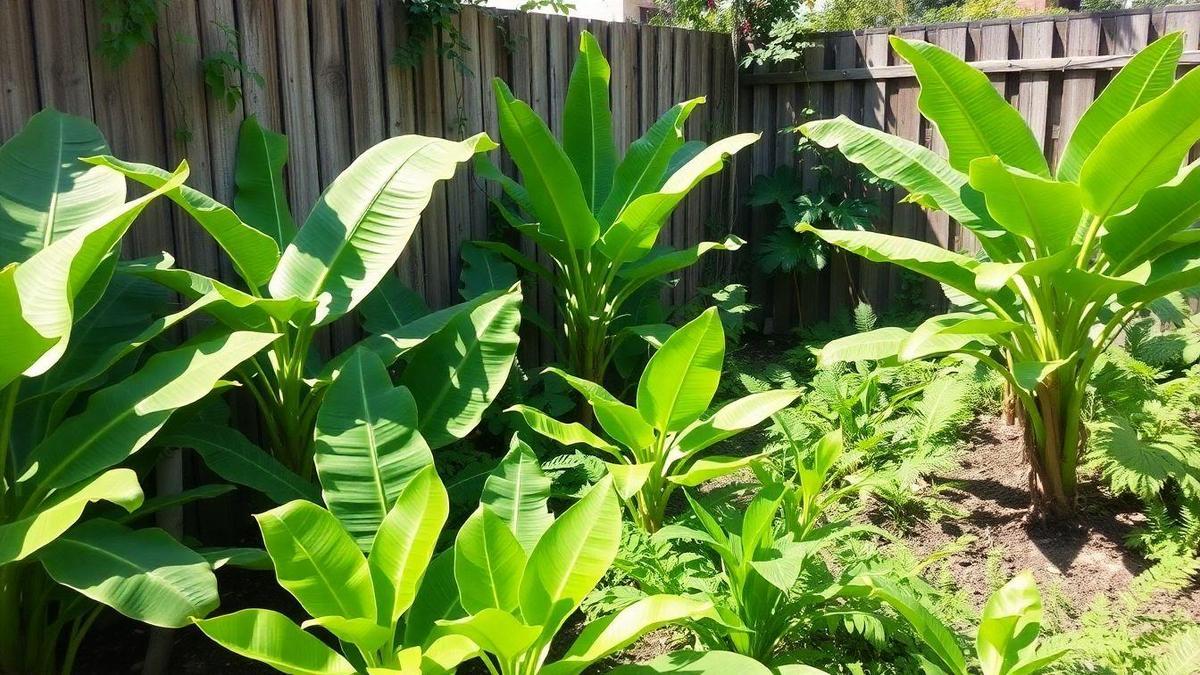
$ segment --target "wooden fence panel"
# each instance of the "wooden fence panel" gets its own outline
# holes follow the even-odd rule
[[[1006,20],[879,29],[817,36],[802,68],[785,64],[741,73],[741,127],[763,131],[763,143],[752,155],[748,173],[739,183],[745,187],[757,176],[801,164],[800,184],[809,191],[818,181],[809,159],[786,151],[791,141],[779,131],[790,122],[789,107],[780,105],[780,97],[798,96],[795,106],[815,109],[822,118],[842,115],[921,144],[944,156],[945,145],[917,107],[919,90],[911,68],[886,45],[888,34],[927,40],[974,63],[1027,121],[1050,162],[1055,165],[1079,118],[1129,56],[1168,32],[1184,31],[1184,50],[1180,73],[1200,62],[1200,5],[1125,10],[1087,15],[1062,15]],[[802,312],[792,312],[791,283],[756,275],[750,276],[754,301],[764,307],[765,323],[776,332],[840,314],[861,298],[871,302],[879,312],[895,308],[900,301],[939,305],[945,302],[935,285],[907,289],[901,280],[909,277],[893,266],[843,265],[835,254],[822,272],[805,274],[801,280],[801,297],[815,289],[822,303],[814,313],[802,298]],[[932,214],[904,201],[904,191],[895,188],[890,196],[866,189],[855,193],[880,202],[877,230],[915,238],[973,254],[979,252],[977,239],[941,214]],[[756,239],[775,224],[767,209],[742,207]]]

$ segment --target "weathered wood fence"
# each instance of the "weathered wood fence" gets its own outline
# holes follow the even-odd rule
[[[0,0],[0,140],[9,138],[36,110],[48,106],[94,119],[105,132],[116,156],[164,166],[186,158],[192,166],[190,184],[230,203],[238,125],[253,114],[267,127],[287,134],[292,142],[286,182],[294,214],[301,220],[324,187],[363,150],[391,135],[414,133],[458,139],[482,131],[498,137],[491,78],[500,76],[559,132],[562,104],[582,29],[595,33],[611,59],[615,141],[623,149],[676,101],[707,94],[709,100],[687,124],[689,137],[710,139],[730,133],[734,125],[735,65],[730,38],[724,35],[532,14],[467,9],[455,19],[465,45],[460,63],[438,58],[430,48],[421,66],[409,70],[390,63],[395,47],[406,39],[408,24],[397,0],[171,0],[165,4],[153,44],[138,48],[126,62],[113,67],[97,55],[101,19],[97,0]],[[436,306],[456,301],[461,243],[490,235],[486,190],[468,169],[437,191],[397,270],[402,279]],[[183,265],[211,274],[230,271],[213,243],[178,211],[161,204],[130,233],[126,255],[146,255],[170,250]],[[664,235],[677,246],[698,241],[707,226],[728,228],[731,174],[708,180],[681,208]],[[205,86],[201,60],[227,53],[259,77],[233,77],[245,94],[231,111]],[[339,325],[332,338],[336,349],[355,337],[355,325]],[[673,294],[680,301],[696,288],[699,276],[693,271]],[[529,298],[545,310],[553,299],[544,287]]]
[[[741,73],[739,127],[764,131],[764,140],[752,147],[739,168],[738,189],[746,188],[753,176],[767,174],[785,165],[798,169],[806,186],[815,183],[812,154],[796,154],[796,136],[784,130],[801,122],[804,109],[811,109],[817,117],[847,116],[859,122],[913,140],[944,154],[944,146],[932,126],[920,116],[917,105],[918,88],[911,69],[888,47],[888,34],[927,40],[977,64],[1029,122],[1050,161],[1056,160],[1082,113],[1128,56],[1168,32],[1185,31],[1183,64],[1196,65],[1200,59],[1200,5],[1104,13],[906,27],[824,35],[799,62]],[[835,259],[819,274],[807,274],[800,280],[798,301],[790,279],[752,272],[754,297],[776,331],[804,322],[823,319],[850,306],[854,288],[878,309],[887,309],[901,294],[898,271],[852,259]],[[929,214],[912,204],[902,203],[903,191],[879,192],[878,230],[916,237],[954,249],[972,249],[971,237],[942,214]],[[776,225],[777,213],[745,206],[739,206],[739,219],[751,241],[761,241]]]
[[[1030,122],[1051,161],[1057,157],[1080,115],[1128,56],[1166,32],[1185,30],[1185,68],[1200,62],[1200,5],[840,33],[820,37],[799,63],[738,72],[728,35],[530,14],[468,10],[455,19],[467,46],[461,65],[429,54],[417,69],[392,65],[392,51],[407,35],[408,25],[396,0],[170,0],[157,28],[156,41],[114,68],[97,55],[100,15],[95,0],[0,0],[0,140],[8,137],[40,107],[51,106],[97,120],[119,157],[165,165],[187,158],[193,167],[191,184],[229,202],[238,125],[250,114],[292,138],[287,184],[294,212],[301,219],[322,188],[361,151],[388,136],[412,132],[458,139],[482,130],[497,136],[491,77],[502,77],[559,131],[562,102],[580,31],[595,32],[611,58],[615,140],[623,148],[674,102],[702,94],[709,100],[689,122],[688,137],[712,140],[737,130],[760,131],[765,137],[742,155],[735,170],[710,179],[678,210],[663,239],[684,246],[731,229],[752,241],[732,279],[747,282],[773,331],[828,318],[851,304],[856,292],[884,311],[902,296],[912,299],[896,269],[837,258],[822,272],[803,275],[796,291],[790,278],[767,276],[757,269],[754,246],[776,226],[777,213],[744,205],[752,178],[792,165],[808,188],[816,182],[811,155],[795,153],[796,137],[786,130],[800,121],[805,108],[820,117],[843,115],[944,151],[934,129],[919,115],[913,72],[888,48],[888,33],[931,41],[977,64]],[[434,306],[456,300],[462,242],[491,235],[486,189],[466,170],[438,191],[396,272]],[[129,256],[172,251],[181,263],[206,273],[230,273],[214,245],[179,212],[160,204],[128,239]],[[943,215],[924,213],[896,191],[874,193],[880,204],[877,229],[917,237],[953,248],[971,248],[973,241]],[[228,53],[259,76],[233,78],[245,95],[230,112],[203,83],[202,59]],[[728,280],[732,256],[723,256],[720,269],[689,270],[670,297],[681,303],[706,281]],[[356,325],[336,325],[331,346],[337,349],[356,337]],[[522,353],[533,360],[549,356],[549,342],[526,341]],[[551,292],[533,288],[528,299],[544,311],[551,307]],[[918,299],[936,302],[936,290],[917,287]]]

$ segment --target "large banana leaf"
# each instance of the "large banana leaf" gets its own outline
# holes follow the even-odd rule
[[[1151,263],[1149,276],[1142,285],[1120,292],[1117,299],[1124,304],[1145,303],[1174,292],[1190,288],[1200,284],[1200,243],[1193,243],[1171,251],[1160,256]]]
[[[45,506],[30,516],[0,525],[0,566],[23,559],[51,542],[75,524],[89,503],[104,500],[120,506],[130,513],[142,505],[143,496],[136,473],[129,469],[122,468],[111,470],[78,486],[63,490],[63,494],[51,505]]]
[[[279,337],[275,334],[236,332],[210,339],[188,343],[175,349],[154,355],[136,373],[92,395],[83,411],[63,422],[32,451],[20,481],[34,484],[41,493],[76,483],[122,461],[142,447],[166,422],[173,412],[204,397],[228,371]]]
[[[874,262],[890,262],[932,279],[980,300],[987,297],[976,289],[974,271],[981,263],[976,259],[924,242],[902,237],[863,231],[821,230],[802,224],[795,229],[800,232],[812,232],[822,240],[855,253]]]
[[[525,550],[504,520],[482,504],[465,522],[459,531],[454,544],[455,574],[462,606],[468,612],[474,614],[489,608],[511,611],[518,607],[521,580],[527,562]]]
[[[310,616],[368,620],[374,624],[377,617],[376,606],[369,569],[363,554],[332,514],[311,502],[298,500],[256,515],[267,551],[272,560],[279,583],[295,597]]]
[[[619,611],[588,624],[560,660],[548,665],[539,671],[541,675],[576,675],[596,661],[628,646],[644,634],[661,627],[688,619],[699,620],[706,618],[717,619],[717,614],[710,602],[669,595],[653,595],[641,599]]]
[[[746,242],[735,235],[730,235],[720,242],[702,242],[684,249],[673,249],[669,247],[656,247],[640,260],[622,267],[618,273],[619,277],[626,280],[627,284],[621,288],[621,293],[628,293],[652,280],[690,266],[695,263],[706,253],[713,250],[736,251]]]
[[[396,137],[382,142],[361,154],[324,192],[295,239],[288,245],[269,284],[270,296],[277,298],[298,297],[319,302],[315,321],[319,324],[329,323],[354,308],[392,268],[412,234],[437,182],[451,177],[459,164],[496,146],[484,133],[459,142],[413,135]]]
[[[40,378],[38,391],[44,394],[59,393],[87,387],[98,380],[116,364],[195,313],[221,299],[215,294],[202,297],[177,312],[163,316],[159,313],[167,298],[166,290],[130,275],[117,275],[94,311],[76,323],[73,333],[80,334],[80,339],[73,340],[59,365]],[[146,286],[152,287],[146,294]]]
[[[925,42],[892,36],[889,41],[894,50],[913,66],[922,89],[917,103],[922,113],[936,125],[947,146],[951,165],[961,172],[967,172],[971,161],[979,157],[997,155],[1008,165],[1042,176],[1049,176],[1048,166],[1041,149],[1020,114],[1008,104],[982,72],[941,48]]]
[[[636,198],[659,188],[672,157],[684,144],[683,128],[686,121],[697,105],[704,103],[705,99],[700,97],[677,104],[661,116],[640,138],[630,145],[616,170],[611,191],[599,211],[599,219],[602,226],[608,226]]]
[[[459,620],[444,620],[438,622],[440,632],[465,636],[484,650],[497,655],[502,662],[513,663],[524,653],[531,648],[542,632],[541,627],[525,623],[508,611],[488,608]]]
[[[256,289],[267,283],[279,261],[279,245],[271,237],[244,223],[233,210],[200,191],[185,185],[179,186],[163,194],[178,205],[208,232],[229,257],[242,279],[252,288]],[[108,167],[152,189],[157,189],[172,178],[170,173],[151,165],[123,161],[109,156],[89,158],[90,163]]]
[[[520,596],[521,614],[526,623],[542,626],[552,634],[579,605],[605,574],[615,558],[620,541],[621,517],[619,503],[610,477],[605,477],[592,488],[587,495],[564,512],[545,532],[531,553],[521,583]]]
[[[1200,99],[1200,70],[1192,70],[1177,81],[1168,91],[1125,116],[1104,135],[1082,166],[1079,179],[1084,205],[1090,213],[1101,216],[1119,213],[1138,202],[1146,192],[1173,178],[1193,145],[1200,139],[1200,117],[1194,113],[1196,101]]]
[[[1116,74],[1079,120],[1064,149],[1057,168],[1059,180],[1078,182],[1081,167],[1102,138],[1116,123],[1133,110],[1162,94],[1174,83],[1176,68],[1183,49],[1182,33],[1171,33],[1159,39],[1136,54]]]
[[[436,629],[438,621],[453,617],[462,617],[464,613],[458,601],[459,592],[454,578],[453,549],[449,548],[435,556],[428,566],[411,606],[404,619],[404,644],[426,644]]]
[[[530,406],[519,404],[510,407],[504,412],[515,412],[521,415],[524,422],[531,429],[565,447],[583,444],[595,449],[620,457],[619,449],[598,436],[579,422],[565,423],[557,420]]]
[[[391,627],[412,605],[420,582],[429,566],[439,535],[448,515],[449,507],[448,496],[434,468],[430,466],[424,469],[406,485],[382,523],[375,537],[368,561],[378,612],[378,625]]]
[[[403,488],[421,470],[433,464],[432,452],[417,430],[418,411],[416,402],[407,388],[393,386],[386,368],[377,355],[359,348],[351,357],[327,391],[317,415],[315,441],[315,464],[326,504],[363,550],[369,550],[377,530]]]
[[[950,313],[930,318],[917,327],[901,344],[898,355],[902,361],[914,360],[937,354],[942,354],[955,351],[977,342],[990,343],[991,336],[1007,333],[1021,328],[1022,324],[989,315],[978,315],[967,313]]]
[[[400,384],[409,388],[416,402],[420,420],[419,431],[431,448],[437,449],[463,437],[475,427],[506,381],[516,353],[519,337],[521,294],[517,286],[496,297],[481,296],[485,301],[468,312],[457,313],[441,328],[407,353],[408,364],[401,377]]]
[[[1022,659],[1022,653],[1032,646],[1038,635],[1042,612],[1041,600],[1033,576],[1029,571],[1018,575],[989,597],[982,613],[975,646],[983,675],[1000,675],[1012,672]]]
[[[203,616],[218,606],[217,582],[208,562],[160,529],[131,530],[105,519],[92,519],[74,527],[42,550],[38,556],[49,575],[60,584],[67,586],[134,619],[157,626],[175,628],[186,626],[190,618]]]
[[[609,95],[610,68],[595,38],[587,31],[581,34],[579,52],[570,76],[563,113],[563,149],[578,174],[587,204],[595,211],[604,203],[612,186],[614,167],[616,163]]]
[[[1081,247],[1079,244],[1074,244],[1051,255],[1018,262],[1003,263],[997,262],[984,262],[975,269],[975,286],[981,293],[990,294],[1007,285],[1011,279],[1018,276],[1028,279],[1049,279],[1073,265]]]
[[[664,223],[674,209],[703,178],[717,173],[723,168],[725,158],[759,139],[759,134],[746,133],[725,138],[707,147],[675,172],[658,191],[642,195],[634,200],[620,212],[612,226],[605,233],[598,248],[611,262],[618,265],[641,258],[650,251]]]
[[[252,114],[242,124],[239,134],[235,178],[237,189],[234,199],[234,209],[243,221],[272,238],[281,249],[287,246],[297,233],[288,205],[283,178],[283,168],[288,158],[288,146],[286,137],[263,128]]]
[[[504,146],[521,172],[523,181],[541,227],[551,236],[564,242],[570,249],[581,250],[591,246],[599,237],[599,224],[591,211],[578,174],[568,157],[539,116],[524,102],[516,99],[501,80],[497,79],[493,81],[498,107],[500,131]]]
[[[480,502],[504,521],[513,532],[517,540],[527,552],[532,550],[555,519],[548,506],[553,482],[542,472],[539,461],[531,448],[515,435],[508,452],[484,482]]]
[[[278,505],[299,499],[315,502],[320,501],[320,493],[311,483],[299,477],[235,429],[223,424],[215,425],[200,421],[170,427],[160,435],[159,444],[168,447],[192,448],[199,454],[207,467],[224,480],[251,488],[265,495]]]
[[[18,265],[12,264],[0,270],[0,344],[6,344],[4,358],[0,360],[0,387],[4,387],[21,376],[23,372],[56,344],[56,339],[42,336],[22,315],[22,303],[15,279],[15,274],[18,269]]]
[[[1191,227],[1200,220],[1200,160],[1187,165],[1172,181],[1147,191],[1134,209],[1109,218],[1105,223],[1106,234],[1100,238],[1100,246],[1116,274],[1124,273],[1142,262],[1160,245],[1174,235]]]
[[[125,181],[116,172],[82,163],[78,158],[108,153],[108,147],[100,130],[88,120],[47,109],[32,116],[24,128],[0,147],[0,268],[14,262],[21,262],[78,228],[98,220],[104,214],[119,207],[124,201],[126,193]]]
[[[208,303],[204,310],[219,322],[234,330],[270,330],[274,325],[272,320],[282,323],[294,322],[301,323],[316,307],[316,301],[292,297],[279,299],[258,297],[237,289],[218,280],[183,268],[174,267],[174,259],[168,254],[164,253],[158,256],[120,264],[121,271],[147,279],[178,293],[185,298],[199,301],[208,295],[216,295],[215,301]]]
[[[711,403],[720,379],[725,350],[724,333],[716,308],[709,308],[697,318],[676,331],[650,359],[639,381],[637,393],[637,407],[644,420],[663,433],[681,430],[702,415]]]
[[[468,314],[502,296],[503,292],[495,292],[482,295],[472,299],[425,315],[382,333],[369,336],[352,347],[331,359],[326,363],[319,376],[321,381],[332,381],[342,366],[357,348],[365,348],[376,354],[389,366],[404,354],[422,343],[464,314]]]
[[[972,160],[970,167],[970,186],[983,193],[988,211],[998,224],[1014,234],[1034,242],[1037,249],[1050,253],[1055,253],[1071,245],[1083,213],[1078,185],[1042,177],[1008,166],[994,156]]]
[[[370,334],[375,334],[394,331],[407,324],[431,313],[423,298],[405,285],[399,278],[393,275],[385,275],[377,286],[359,305],[358,312],[362,318],[364,331]]]
[[[194,621],[198,628],[210,638],[232,652],[268,665],[281,672],[291,675],[351,675],[357,671],[347,660],[316,637],[306,632],[285,616],[275,611],[263,609],[246,609],[226,615]]]
[[[188,170],[186,163],[182,163],[170,180],[158,189],[118,208],[112,209],[76,228],[29,258],[12,272],[11,283],[20,302],[20,312],[6,312],[0,316],[0,335],[25,335],[24,325],[32,328],[43,338],[54,341],[51,346],[28,364],[22,360],[8,364],[9,368],[18,366],[30,377],[43,374],[61,357],[66,348],[74,318],[74,301],[140,213],[158,196],[177,187],[187,178]],[[17,344],[18,352],[23,358],[28,355],[27,345]],[[0,299],[8,303],[11,290],[0,290]]]
[[[683,456],[690,455],[757,425],[789,405],[799,397],[802,392],[797,389],[780,389],[752,394],[728,403],[707,419],[694,423],[681,432],[675,443],[678,452]]]
[[[804,124],[800,131],[807,137],[827,148],[837,147],[848,160],[861,165],[880,178],[896,183],[909,192],[907,199],[927,208],[941,210],[985,240],[1006,237],[1006,232],[987,219],[982,196],[968,185],[967,175],[951,167],[946,160],[917,143],[857,124],[843,115],[834,119],[818,120]]]
[[[646,423],[636,409],[618,400],[600,385],[574,376],[558,368],[551,367],[546,369],[546,373],[553,373],[559,376],[584,397],[593,408],[597,421],[608,435],[629,448],[642,448],[649,447],[654,439],[653,427]]]
[[[833,340],[822,347],[818,355],[818,366],[825,367],[839,362],[856,361],[876,361],[896,357],[904,341],[910,336],[910,332],[900,327],[884,327],[867,332],[854,334]]]

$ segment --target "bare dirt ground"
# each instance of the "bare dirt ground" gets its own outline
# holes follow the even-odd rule
[[[986,417],[978,419],[967,430],[967,446],[960,469],[935,479],[952,481],[959,486],[946,495],[969,515],[963,519],[921,525],[906,536],[907,543],[919,552],[930,553],[966,534],[977,537],[968,550],[955,557],[951,572],[959,586],[968,591],[978,607],[990,592],[988,566],[989,551],[998,551],[1000,571],[1005,579],[1025,569],[1033,572],[1045,594],[1059,592],[1077,612],[1083,610],[1098,593],[1114,594],[1127,587],[1132,578],[1149,567],[1149,562],[1124,545],[1125,538],[1144,520],[1136,500],[1115,498],[1087,480],[1081,486],[1080,517],[1074,526],[1027,526],[1022,520],[1028,508],[1027,467],[1022,456],[1020,427],[1005,425],[1000,418]],[[1181,597],[1159,597],[1154,610],[1180,609],[1200,620],[1200,589],[1194,586]]]

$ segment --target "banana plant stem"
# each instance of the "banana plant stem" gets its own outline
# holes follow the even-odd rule
[[[5,499],[8,487],[8,480],[15,481],[17,477],[14,470],[12,477],[6,478],[5,475],[8,465],[10,449],[10,440],[20,385],[19,379],[11,383],[0,392],[0,518],[4,517],[7,511]]]

